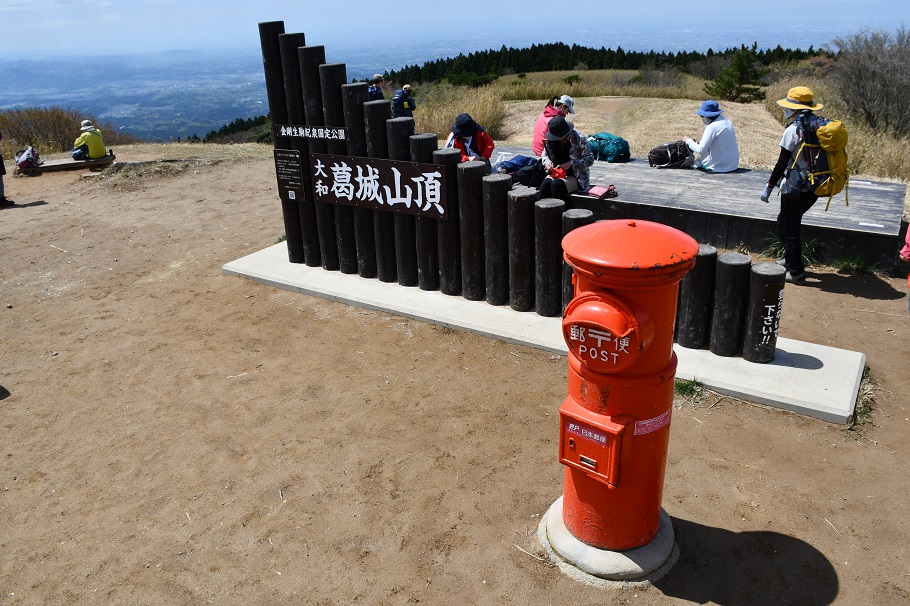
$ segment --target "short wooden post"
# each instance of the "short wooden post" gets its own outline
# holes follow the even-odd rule
[[[416,236],[416,217],[412,214],[400,212],[393,213],[396,266],[398,282],[400,286],[416,286],[418,282]],[[410,144],[409,139],[415,132],[414,118],[404,117],[391,119],[386,122],[389,154],[389,159],[399,161],[410,161]]]
[[[448,215],[447,220],[437,220],[437,237],[439,260],[440,291],[444,294],[452,296],[460,295],[462,291],[460,244],[460,231],[458,193],[458,166],[461,160],[461,154],[460,150],[450,148],[433,151],[433,163],[439,165],[445,173],[447,185]]]
[[[506,174],[495,174],[482,177],[483,226],[484,234],[485,283],[486,301],[492,305],[506,305],[509,301],[508,276],[508,207],[507,196],[511,186],[511,177]]]
[[[733,357],[740,352],[742,345],[743,330],[748,293],[751,258],[747,255],[728,251],[717,256],[714,303],[711,324],[710,351],[718,356]]]
[[[367,92],[368,84],[364,82],[341,85],[343,107],[347,138],[348,152],[351,156],[362,157],[367,157],[367,147],[363,105],[367,100]],[[372,209],[354,208],[354,227],[357,251],[357,274],[364,278],[376,278],[377,271],[376,252]]]
[[[588,209],[569,209],[564,212],[562,216],[562,236],[565,237],[568,233],[577,228],[594,222],[594,212]],[[564,312],[566,307],[574,296],[574,286],[572,280],[573,270],[562,258],[562,304],[561,311]]]
[[[382,210],[374,210],[373,214],[374,236],[376,248],[377,270],[377,276],[380,281],[387,282],[397,282],[397,271],[395,258],[394,231],[394,222],[393,213]],[[384,159],[388,159],[388,145],[386,121],[391,118],[391,104],[387,101],[379,100],[364,102],[365,127],[367,146],[367,157]]]
[[[459,163],[458,173],[459,220],[460,224],[462,270],[462,296],[467,300],[478,301],[485,299],[484,257],[483,240],[482,180],[486,173],[486,163],[478,161]]]
[[[745,360],[757,363],[767,363],[773,361],[776,351],[776,344],[782,307],[786,272],[785,268],[775,263],[760,263],[752,266],[750,274],[750,282],[749,299],[746,316],[742,355]]]
[[[685,275],[680,283],[679,298],[676,319],[675,341],[685,348],[698,349],[707,344],[709,336],[717,258],[717,248],[707,244],[700,244],[694,267]]]
[[[430,291],[439,289],[439,261],[436,219],[418,216],[416,220],[418,287],[422,290]],[[410,158],[412,162],[425,163],[429,164],[433,163],[433,154],[438,148],[438,139],[435,133],[414,134],[409,138],[410,152]]]
[[[548,198],[537,201],[534,206],[535,234],[535,290],[536,310],[539,315],[550,317],[560,315],[562,296],[562,258],[561,251],[562,225],[561,218],[565,208],[565,201],[553,198]]]
[[[345,121],[341,87],[347,81],[345,64],[324,64],[319,66],[319,72],[324,120],[326,126],[337,127],[345,127]],[[353,207],[341,204],[333,204],[335,230],[339,268],[342,273],[350,274],[357,273],[358,269]],[[345,140],[328,140],[327,145],[328,153],[342,155],[350,155]]]
[[[534,205],[539,196],[536,189],[520,187],[510,191],[507,196],[508,204],[509,292],[510,307],[517,311],[530,311],[534,308],[535,298],[535,272]]]

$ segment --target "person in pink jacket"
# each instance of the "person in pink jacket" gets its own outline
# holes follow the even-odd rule
[[[908,228],[905,238],[905,244],[901,250],[899,256],[902,261],[910,263],[910,228]],[[910,312],[910,295],[908,295],[908,312]],[[910,274],[908,274],[908,289],[910,289]]]
[[[574,101],[569,95],[564,95],[560,97],[554,97],[549,100],[541,115],[538,119],[535,125],[532,145],[532,149],[535,155],[540,157],[544,149],[549,120],[553,117],[560,115],[564,117],[569,113],[574,114]]]

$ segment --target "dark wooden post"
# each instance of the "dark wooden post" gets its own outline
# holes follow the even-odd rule
[[[319,66],[325,63],[325,51],[323,46],[305,46],[298,49],[300,64],[301,83],[303,92],[304,111],[307,126],[324,126],[324,118]],[[327,270],[339,270],[339,264],[333,204],[319,202],[315,204],[320,251],[322,259],[322,267]],[[327,153],[327,146],[325,140],[313,139],[308,141],[310,153]],[[304,173],[309,177],[308,191],[312,191],[312,181],[308,162]]]
[[[376,246],[377,274],[379,280],[385,282],[395,282],[397,278],[397,270],[395,258],[394,233],[394,220],[392,212],[377,210],[373,212],[374,236]],[[391,106],[388,101],[378,100],[364,103],[365,127],[367,146],[367,157],[371,158],[388,159],[388,145],[386,121],[391,118]]]
[[[319,73],[324,121],[326,126],[345,127],[345,122],[341,87],[347,80],[345,64],[319,64]],[[353,207],[339,204],[333,206],[339,268],[342,273],[350,274],[357,273],[358,268],[354,222]],[[328,140],[327,145],[328,153],[349,156],[346,140]]]
[[[367,147],[363,105],[367,100],[367,82],[341,85],[343,108],[347,135],[348,153],[353,156],[360,157],[367,157]],[[372,209],[354,208],[354,226],[357,250],[358,274],[365,278],[373,278],[377,276],[376,252]]]
[[[454,296],[460,295],[462,291],[460,245],[460,227],[457,177],[458,179],[458,166],[461,160],[461,154],[460,150],[449,148],[433,152],[433,162],[441,167],[446,176],[447,187],[448,215],[447,220],[437,220],[437,236],[439,256],[440,291],[444,294]]]
[[[717,248],[707,244],[700,244],[694,267],[683,278],[680,284],[679,301],[677,311],[675,337],[678,344],[686,348],[699,349],[708,342],[711,320],[717,257]]]
[[[486,174],[487,168],[485,162],[471,161],[459,164],[458,169],[459,220],[460,224],[462,271],[462,296],[467,300],[478,301],[485,299],[484,257],[483,240],[484,241],[482,199],[482,179]]]
[[[539,196],[536,189],[520,187],[510,191],[507,197],[508,201],[509,280],[509,293],[510,307],[517,311],[530,311],[534,308],[535,298],[535,273],[534,205]]]
[[[416,238],[418,286],[421,290],[433,291],[439,289],[439,260],[437,244],[437,220],[418,216],[416,220]],[[438,149],[438,140],[436,134],[432,133],[412,135],[409,139],[411,162],[433,164],[433,153]]]
[[[273,125],[288,122],[279,36],[284,34],[284,21],[258,23],[269,111]],[[300,222],[299,203],[295,201],[281,199],[282,213],[289,263],[304,263],[303,239]],[[275,149],[287,149],[288,141],[283,137],[279,137],[273,128],[273,145]]]
[[[401,286],[416,286],[418,282],[416,235],[416,217],[408,213],[393,212],[394,224],[396,265],[398,281]],[[410,138],[415,132],[414,119],[407,117],[390,119],[386,122],[389,154],[389,159],[399,161],[410,161]]]
[[[594,222],[594,212],[588,209],[569,209],[564,212],[562,216],[562,236],[565,237],[568,233],[577,228]],[[574,296],[574,286],[572,282],[573,269],[562,259],[562,304],[561,311],[564,312],[566,307]]]
[[[711,324],[710,351],[718,356],[731,357],[737,355],[741,349],[746,306],[748,295],[751,259],[748,255],[732,252],[718,254],[716,270],[714,304]]]
[[[313,267],[320,266],[322,261],[319,239],[317,214],[312,195],[311,179],[308,164],[309,142],[302,138],[292,138],[290,148],[299,152],[303,171],[303,197],[298,203],[305,259],[306,264]],[[281,46],[286,98],[288,111],[288,119],[292,124],[299,125],[306,124],[299,58],[299,50],[305,43],[303,34],[287,34],[281,37]]]
[[[561,218],[565,208],[565,201],[553,198],[538,200],[534,205],[535,235],[535,290],[536,310],[539,315],[550,317],[560,315],[561,310],[562,272],[561,238],[562,234]]]
[[[750,277],[749,300],[746,317],[742,356],[747,361],[759,363],[768,363],[774,359],[782,306],[786,272],[785,268],[775,263],[760,263],[752,266]]]
[[[482,184],[485,274],[486,301],[492,305],[504,305],[509,302],[508,273],[508,204],[507,197],[511,187],[511,176],[504,174],[494,174],[483,177]]]

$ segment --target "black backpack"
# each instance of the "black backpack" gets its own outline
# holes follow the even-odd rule
[[[684,141],[675,141],[661,144],[650,150],[648,154],[648,161],[650,166],[660,168],[689,168],[694,162],[694,156]]]
[[[518,183],[535,188],[540,186],[546,177],[546,173],[544,169],[542,160],[538,159],[534,163],[525,166],[512,173],[512,179],[513,183]]]

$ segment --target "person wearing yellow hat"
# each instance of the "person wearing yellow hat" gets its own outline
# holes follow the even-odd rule
[[[801,226],[802,217],[818,199],[810,186],[807,176],[809,160],[806,154],[800,154],[801,143],[809,131],[815,131],[817,119],[813,113],[824,106],[815,102],[812,90],[804,86],[790,88],[786,98],[776,101],[782,107],[787,124],[780,143],[780,153],[767,185],[759,198],[767,203],[774,187],[780,185],[781,208],[777,219],[780,236],[784,249],[784,259],[778,262],[786,267],[786,281],[799,284],[805,282],[805,269],[802,257]]]

